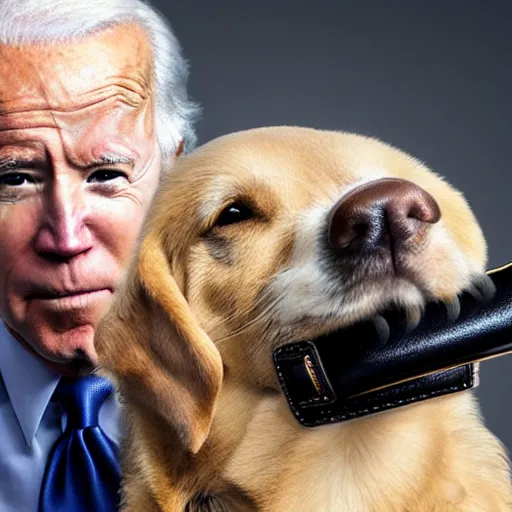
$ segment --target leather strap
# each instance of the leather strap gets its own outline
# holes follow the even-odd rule
[[[383,346],[371,322],[362,323],[335,334],[335,340],[331,335],[311,341],[302,341],[281,346],[274,351],[274,362],[282,389],[297,420],[305,426],[314,426],[351,419],[398,407],[430,398],[469,389],[477,385],[478,365],[472,363],[512,351],[512,264],[487,273],[496,289],[491,299],[474,298],[475,292],[462,294],[460,314],[455,321],[451,320],[444,305],[437,303],[428,304],[420,325],[410,333],[406,333],[398,323],[393,323],[390,337]]]
[[[309,392],[304,388],[297,392],[296,379],[288,379],[290,368],[287,364],[293,364],[289,359],[284,365],[278,364],[278,373],[283,391],[287,399],[290,408],[299,423],[307,427],[313,427],[350,420],[407,405],[448,394],[470,389],[478,385],[478,369],[477,365],[470,364],[429,375],[380,390],[367,393],[358,397],[346,398],[333,396],[332,400],[315,400],[315,390],[310,388]],[[285,356],[281,361],[287,361]],[[308,380],[304,379],[304,385]]]

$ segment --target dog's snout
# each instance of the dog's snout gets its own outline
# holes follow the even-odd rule
[[[425,232],[426,225],[436,223],[441,215],[439,206],[434,198],[426,191],[414,183],[399,178],[384,178],[360,186],[351,191],[337,203],[332,212],[328,228],[328,237],[330,244],[336,248],[357,252],[365,252],[383,246],[389,246],[391,250],[412,239],[420,238]]]

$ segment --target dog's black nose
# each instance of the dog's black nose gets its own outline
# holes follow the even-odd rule
[[[384,245],[394,252],[406,242],[422,241],[426,225],[436,223],[441,215],[439,206],[433,197],[422,188],[406,180],[394,178],[384,178],[367,183],[352,190],[334,206],[329,222],[328,235],[330,244],[336,248],[353,252],[362,252],[371,251]]]

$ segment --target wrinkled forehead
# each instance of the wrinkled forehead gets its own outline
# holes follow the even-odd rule
[[[148,93],[148,86],[151,79],[151,52],[143,30],[133,25],[120,25],[76,41],[45,44],[29,44],[17,47],[0,45],[0,114],[8,114],[16,111],[21,103],[24,109],[50,108],[59,111],[72,110],[78,106],[83,107],[81,99],[92,105],[98,100],[107,87],[117,88],[126,102],[135,104],[143,102]],[[98,99],[94,94],[98,90]]]
[[[350,188],[367,181],[394,175],[409,172],[412,164],[405,157],[376,141],[353,135],[304,129],[277,129],[273,128],[246,132],[224,137],[204,146],[190,156],[185,165],[176,169],[177,181],[182,181],[183,186],[175,190],[176,195],[189,194],[202,217],[206,217],[231,201],[241,199],[253,199],[257,202],[280,204],[290,210],[302,210],[319,202],[328,202],[336,199]]]

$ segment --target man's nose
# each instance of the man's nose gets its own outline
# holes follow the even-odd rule
[[[88,251],[92,246],[92,236],[88,225],[89,209],[84,191],[78,186],[72,186],[68,184],[60,183],[53,186],[43,200],[43,211],[35,241],[35,249],[37,253],[46,258],[66,260]]]
[[[424,234],[426,226],[437,222],[441,215],[440,209],[434,198],[422,188],[411,182],[395,178],[384,178],[360,186],[351,191],[336,204],[331,214],[328,229],[328,238],[331,245],[337,249],[351,253],[363,253],[370,252],[382,247],[387,248],[393,252],[404,247],[405,242],[419,240],[418,235]]]

